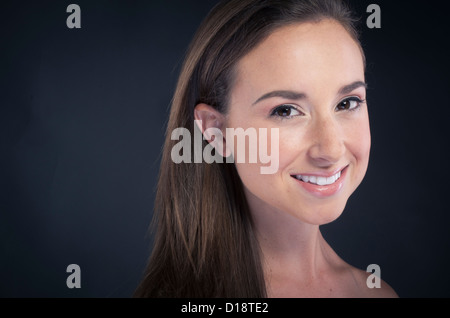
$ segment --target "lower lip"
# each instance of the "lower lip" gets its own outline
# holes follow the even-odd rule
[[[334,183],[329,185],[318,185],[307,182],[304,182],[293,177],[306,191],[318,197],[328,197],[333,195],[339,192],[343,186],[346,175],[347,169],[347,167],[341,171],[341,175],[339,179]]]

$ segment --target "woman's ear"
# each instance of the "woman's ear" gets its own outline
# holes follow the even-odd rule
[[[223,157],[227,157],[228,153],[226,147],[226,143],[224,129],[225,131],[225,116],[221,113],[211,106],[203,103],[197,105],[194,109],[194,113],[195,123],[202,133],[204,137],[219,153]]]

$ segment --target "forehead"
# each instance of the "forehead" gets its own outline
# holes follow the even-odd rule
[[[254,49],[240,60],[237,65],[236,74],[235,89],[244,88],[256,90],[266,90],[287,89],[308,91],[312,94],[316,90],[322,91],[325,86],[331,90],[335,87],[341,87],[357,80],[364,81],[364,66],[362,54],[359,46],[342,25],[333,20],[323,20],[319,22],[302,23],[281,27],[272,33]]]

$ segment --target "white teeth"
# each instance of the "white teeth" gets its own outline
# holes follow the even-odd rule
[[[317,177],[317,184],[319,185],[323,185],[327,184],[327,178],[325,177]]]
[[[334,183],[341,177],[341,171],[338,172],[338,173],[330,177],[310,176],[306,176],[298,175],[294,176],[299,180],[303,181],[304,182],[308,182],[314,184],[320,185],[320,186],[333,184]]]

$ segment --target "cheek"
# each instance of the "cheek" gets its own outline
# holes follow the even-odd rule
[[[371,138],[369,121],[367,115],[356,124],[352,128],[348,133],[348,141],[347,145],[348,149],[351,153],[355,159],[358,168],[359,176],[359,180],[363,178],[366,172],[369,160],[370,151],[371,147]]]
[[[279,162],[280,172],[284,171],[286,167],[292,166],[294,162],[298,161],[300,157],[303,158],[306,148],[307,143],[305,141],[304,134],[304,130],[297,128],[284,129],[280,130],[279,155]]]
[[[268,137],[267,151],[271,154],[271,163],[261,163],[258,159],[258,163],[249,163],[247,155],[245,163],[240,163],[235,160],[235,165],[241,180],[247,190],[256,197],[275,206],[279,205],[280,198],[274,195],[274,189],[280,189],[289,192],[289,188],[286,188],[286,178],[290,178],[286,171],[286,167],[288,167],[298,158],[301,151],[301,137],[298,133],[298,129],[279,129],[278,139],[274,140]],[[277,153],[277,169],[275,173],[267,174],[261,173],[261,167],[266,167],[273,164],[275,159],[273,151]],[[250,149],[246,147],[246,154]],[[258,135],[258,138],[262,136]]]
[[[257,147],[248,144],[250,139],[246,138],[245,147],[238,147],[236,139],[233,148],[235,165],[240,178],[246,189],[256,197],[260,198],[264,198],[268,200],[273,199],[273,189],[279,187],[283,182],[283,176],[281,172],[286,164],[286,152],[293,152],[289,150],[290,142],[285,140],[282,130],[275,127],[267,128],[265,127],[261,129],[267,129],[265,133],[261,133],[260,128],[256,129],[257,133],[257,140],[256,138]],[[245,162],[239,162],[237,159],[237,154],[241,150],[245,150]],[[270,173],[264,173],[263,171],[270,167]],[[256,155],[251,158],[249,156],[250,152]],[[272,129],[276,129],[277,133],[274,133]],[[256,158],[256,162],[251,160]]]

